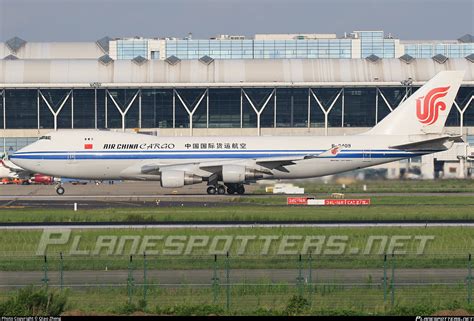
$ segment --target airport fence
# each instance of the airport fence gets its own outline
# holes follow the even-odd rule
[[[354,256],[293,255],[276,257],[219,255],[201,256],[165,256],[141,255],[113,257],[73,257],[60,254],[38,257],[0,257],[0,301],[14,294],[16,289],[30,285],[41,286],[60,291],[68,291],[69,305],[72,309],[88,311],[116,311],[121,305],[135,305],[154,310],[186,305],[193,306],[213,306],[226,311],[251,311],[284,309],[293,297],[303,298],[309,308],[317,311],[338,310],[351,310],[373,312],[409,306],[428,305],[443,307],[450,306],[464,306],[473,307],[473,291],[472,256],[468,254],[433,255],[427,256],[409,256],[385,254],[364,257]]]

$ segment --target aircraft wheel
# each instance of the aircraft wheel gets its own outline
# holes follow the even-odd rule
[[[220,184],[217,188],[217,191],[219,195],[222,195],[226,193],[226,191],[225,186],[221,185]]]
[[[62,187],[60,186],[56,188],[56,193],[59,195],[63,195],[65,193],[65,189]]]
[[[207,193],[210,195],[212,195],[216,194],[217,190],[214,186],[209,186],[207,189]]]
[[[243,195],[245,193],[245,189],[243,185],[240,185],[239,187],[238,185],[237,192],[239,195]]]

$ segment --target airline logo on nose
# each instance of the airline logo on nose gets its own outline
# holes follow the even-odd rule
[[[84,144],[84,149],[93,149],[93,144]]]
[[[444,111],[446,108],[446,103],[440,100],[441,98],[446,96],[450,87],[448,86],[446,87],[441,87],[435,88],[431,90],[424,96],[420,97],[416,99],[416,114],[419,121],[424,124],[429,125],[434,124],[438,119],[440,110]]]

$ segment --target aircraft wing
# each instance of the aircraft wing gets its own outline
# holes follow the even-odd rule
[[[192,173],[204,177],[209,177],[221,174],[223,165],[240,165],[256,169],[262,173],[272,175],[272,170],[276,170],[284,172],[288,172],[287,166],[294,165],[298,161],[309,159],[328,157],[335,157],[341,150],[339,146],[316,154],[309,154],[285,156],[249,158],[234,158],[216,161],[192,162],[188,163],[172,164],[148,163],[141,162],[130,167],[122,172],[122,177],[130,179],[148,180],[158,178],[161,171],[168,170],[180,170]]]
[[[251,159],[255,164],[264,167],[268,169],[281,169],[281,167],[287,166],[294,165],[296,161],[300,161],[302,160],[337,156],[341,150],[341,146],[337,146],[329,149],[323,152],[316,154],[309,154],[289,156],[275,157],[266,157]],[[231,160],[215,162],[209,162],[201,163],[200,168],[205,169],[213,169],[218,168],[225,164],[231,163],[232,164],[237,164],[244,163],[250,161],[247,159],[244,160],[240,159],[235,159]]]
[[[221,171],[223,165],[244,165],[250,167],[255,167],[264,168],[263,171],[276,169],[281,171],[288,172],[285,166],[290,166],[296,164],[297,161],[308,159],[327,157],[333,157],[340,153],[340,147],[335,147],[318,154],[309,154],[285,156],[267,157],[261,157],[250,159],[232,159],[216,161],[208,161],[204,162],[175,165],[146,165],[141,168],[145,173],[157,172],[166,168],[173,169],[177,167],[190,166],[195,166],[200,169],[212,173],[217,173]],[[268,171],[269,175],[270,171]]]
[[[296,161],[306,159],[309,155],[296,155],[294,156],[270,157],[265,157],[250,159],[232,159],[223,161],[215,162],[206,162],[200,163],[199,168],[206,171],[213,173],[217,173],[222,170],[222,166],[227,164],[244,165],[250,167],[257,167],[261,168],[263,167],[262,171],[267,173],[271,175],[270,170],[276,169],[282,171],[287,172],[285,166],[294,165]]]

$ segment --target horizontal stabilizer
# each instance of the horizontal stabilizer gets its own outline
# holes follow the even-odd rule
[[[390,148],[408,151],[415,150],[419,151],[422,150],[432,151],[435,150],[445,150],[450,148],[454,142],[463,142],[462,137],[460,136],[444,136],[437,138],[408,143],[394,146],[390,146]]]

